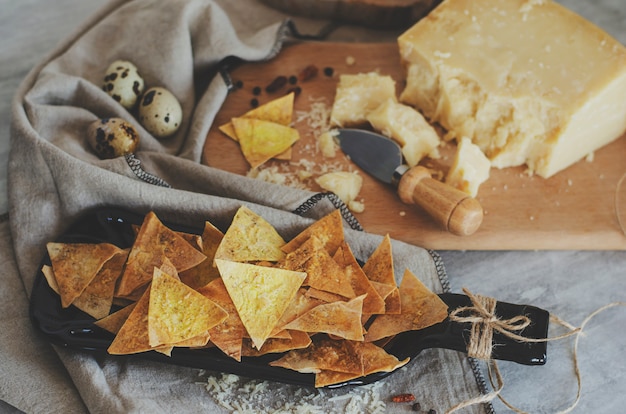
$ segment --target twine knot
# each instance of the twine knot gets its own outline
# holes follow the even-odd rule
[[[512,339],[523,341],[527,341],[528,339],[514,333],[520,331],[529,326],[531,322],[530,318],[524,315],[519,315],[509,319],[500,319],[495,313],[497,300],[493,298],[479,295],[475,295],[464,288],[463,291],[471,300],[473,306],[462,307],[458,308],[451,312],[449,316],[450,320],[461,323],[470,323],[471,327],[467,353],[471,357],[486,360],[491,359],[493,348],[493,333],[496,331],[503,335]]]

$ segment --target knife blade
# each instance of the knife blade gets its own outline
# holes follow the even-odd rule
[[[369,174],[381,181],[396,187],[400,199],[405,203],[418,205],[425,211],[442,227],[453,234],[461,236],[471,235],[480,227],[483,217],[483,208],[476,199],[465,193],[432,177],[428,169],[421,166],[411,167],[403,163],[403,158],[401,149],[397,143],[386,137],[372,131],[357,129],[343,128],[336,131],[335,139],[344,153],[358,166]]]

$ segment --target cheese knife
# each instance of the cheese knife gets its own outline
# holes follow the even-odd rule
[[[480,227],[483,217],[483,211],[479,202],[469,195],[451,186],[433,178],[427,168],[420,166],[411,167],[403,163],[403,159],[401,149],[398,144],[386,137],[377,133],[366,130],[345,128],[337,130],[336,140],[343,152],[358,166],[369,174],[381,181],[396,186],[400,199],[405,203],[418,205],[425,211],[443,228],[453,234],[461,236],[471,235]]]

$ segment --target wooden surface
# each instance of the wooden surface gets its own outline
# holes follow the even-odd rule
[[[605,249],[622,250],[626,248],[626,238],[620,227],[616,212],[616,194],[618,181],[626,171],[623,160],[626,149],[626,136],[593,154],[593,161],[582,161],[547,180],[525,174],[525,168],[492,169],[490,179],[482,185],[477,198],[484,208],[485,216],[482,226],[474,235],[461,237],[450,234],[438,228],[422,210],[402,203],[393,189],[362,172],[364,183],[360,195],[366,206],[364,212],[356,215],[366,231],[379,234],[388,233],[394,238],[432,249],[465,250]],[[375,71],[391,76],[396,80],[398,92],[402,89],[404,75],[395,43],[364,44],[332,43],[300,43],[287,46],[276,58],[268,62],[246,64],[232,70],[232,80],[242,82],[242,87],[230,94],[207,137],[203,162],[218,168],[244,175],[250,170],[236,143],[223,135],[216,127],[251,109],[251,99],[255,98],[262,104],[285,93],[289,85],[274,94],[262,93],[255,97],[253,87],[263,88],[279,75],[297,75],[306,65],[315,64],[321,71],[314,79],[296,84],[303,90],[295,100],[294,122],[298,119],[297,111],[310,111],[312,103],[322,101],[331,108],[339,74]],[[294,125],[301,133],[301,139],[294,147],[293,162],[303,158],[315,161],[318,166],[359,170],[341,154],[334,159],[326,159],[312,150],[316,133],[302,120]],[[428,160],[424,163],[445,172],[451,161],[455,145],[451,144],[442,149],[443,157],[438,161]],[[293,172],[303,168],[273,161],[268,163]],[[312,180],[308,180],[307,187],[315,191],[320,190]],[[322,73],[327,66],[335,71],[330,77]],[[626,206],[626,185],[621,195]],[[347,64],[348,57],[354,58],[354,65]]]

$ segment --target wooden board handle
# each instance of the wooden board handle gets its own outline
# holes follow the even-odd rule
[[[482,207],[476,199],[465,193],[451,186],[432,178],[430,172],[424,167],[416,166],[408,170],[399,181],[398,193],[402,201],[408,204],[416,204],[423,208],[435,221],[452,234],[462,236],[471,235],[480,227],[483,217]]]

